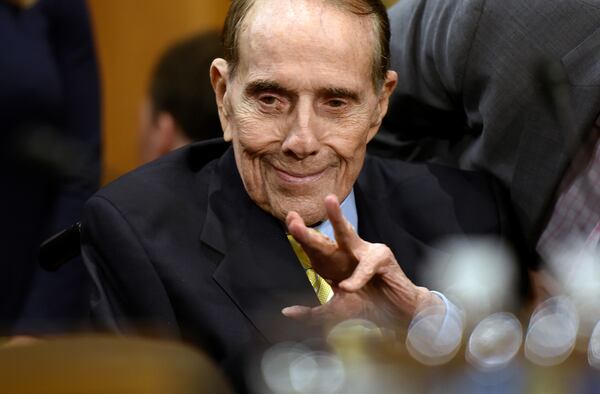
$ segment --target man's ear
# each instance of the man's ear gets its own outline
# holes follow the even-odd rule
[[[178,147],[177,142],[177,133],[179,132],[177,124],[175,120],[171,114],[167,112],[161,111],[156,115],[155,122],[156,129],[155,142],[155,147],[159,157]]]
[[[377,110],[373,119],[373,122],[369,133],[368,140],[369,141],[375,136],[381,125],[382,121],[388,110],[390,97],[394,90],[397,84],[398,78],[397,73],[388,69],[385,80],[380,90],[378,99]]]
[[[227,141],[231,141],[232,137],[229,127],[229,102],[227,92],[229,81],[229,66],[227,61],[218,57],[212,62],[210,70],[210,78],[213,89],[215,93],[216,101],[220,120],[224,135],[224,139]]]

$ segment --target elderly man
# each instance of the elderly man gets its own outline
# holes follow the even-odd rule
[[[97,287],[92,306],[98,321],[112,330],[130,332],[160,331],[196,344],[225,364],[256,344],[313,335],[303,322],[362,315],[391,326],[405,320],[424,305],[442,304],[444,297],[418,285],[418,264],[436,241],[453,234],[501,234],[504,221],[490,183],[480,175],[432,165],[416,165],[365,157],[366,145],[378,131],[398,76],[388,69],[389,26],[384,6],[376,0],[234,0],[223,31],[227,58],[214,60],[210,71],[225,140],[190,145],[143,167],[107,186],[88,202],[83,221],[83,256]]]

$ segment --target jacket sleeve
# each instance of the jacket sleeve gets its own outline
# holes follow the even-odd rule
[[[113,203],[104,197],[95,196],[86,203],[82,224],[82,255],[85,266],[93,280],[93,286],[90,305],[93,321],[102,329],[122,333],[140,333],[154,335],[177,336],[179,331],[172,306],[166,290],[138,234],[127,219]]]
[[[484,4],[484,0],[402,0],[389,10],[391,29],[391,69],[398,73],[398,85],[392,97],[389,110],[376,141],[397,149],[394,156],[406,159],[424,160],[434,158],[446,149],[442,144],[454,144],[465,135],[474,132],[478,127],[467,127],[466,113],[463,109],[463,86],[471,49],[478,27]],[[471,120],[477,120],[477,114],[470,114]]]
[[[61,147],[68,149],[67,160],[69,169],[57,182],[48,225],[44,228],[45,236],[49,236],[68,227],[80,219],[83,203],[98,189],[100,168],[100,105],[98,73],[90,21],[85,0],[41,0],[39,6],[47,21],[47,34],[54,59],[59,70],[63,101],[60,122],[56,129],[60,134]],[[87,312],[81,300],[86,291],[87,282],[80,260],[76,259],[56,273],[48,273],[36,265],[28,293],[12,333],[45,333],[55,331],[62,332],[77,329],[85,320]]]
[[[77,157],[71,157],[72,165],[77,167],[70,176],[65,177],[61,183],[55,208],[53,232],[61,230],[79,219],[84,202],[96,191],[99,185],[100,161],[100,104],[99,81],[95,50],[88,11],[84,0],[42,0],[40,5],[47,16],[49,41],[59,69],[64,99],[64,107],[61,132],[65,138],[78,152]]]

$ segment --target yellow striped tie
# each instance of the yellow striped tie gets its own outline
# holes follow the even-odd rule
[[[333,295],[333,291],[329,283],[314,271],[312,267],[309,259],[299,243],[294,239],[292,235],[288,234],[287,237],[294,251],[306,273],[307,276],[321,304],[326,304]]]

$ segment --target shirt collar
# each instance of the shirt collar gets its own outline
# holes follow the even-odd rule
[[[345,198],[340,207],[343,215],[354,228],[358,232],[358,220],[355,199],[354,190],[352,189],[349,195]],[[328,237],[333,240],[335,240],[334,231],[330,221],[326,220],[319,225],[314,228]]]

